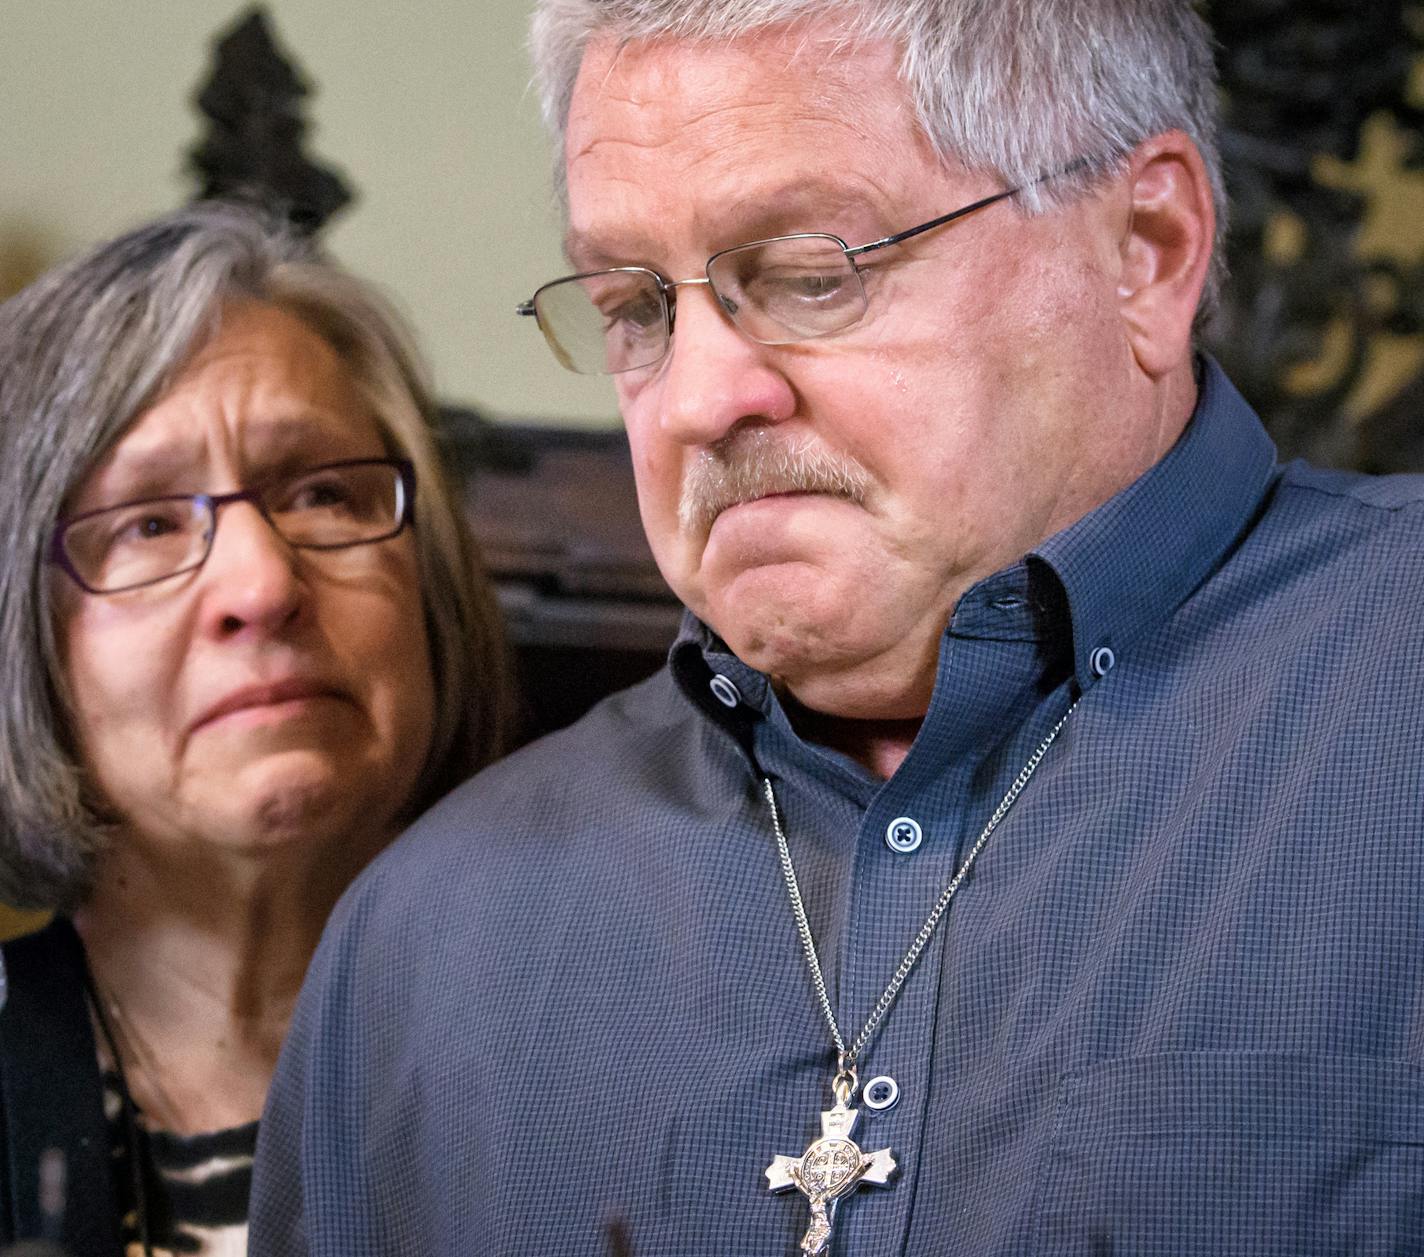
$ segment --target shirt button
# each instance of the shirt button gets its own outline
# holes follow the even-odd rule
[[[742,700],[739,690],[731,680],[724,675],[716,674],[709,683],[709,688],[718,701],[728,708],[736,708]]]
[[[1095,675],[1101,678],[1111,671],[1116,662],[1115,654],[1108,646],[1101,646],[1093,652],[1090,661],[1091,667]]]
[[[911,853],[919,847],[924,839],[921,825],[911,817],[905,816],[891,821],[886,830],[885,839],[887,846],[893,851],[903,854]]]
[[[900,1090],[893,1077],[882,1075],[870,1079],[863,1088],[862,1097],[866,1107],[875,1111],[884,1111],[894,1107],[900,1097]]]

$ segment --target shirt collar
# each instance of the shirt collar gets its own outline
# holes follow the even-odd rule
[[[685,609],[678,635],[671,648],[669,658],[674,677],[683,691],[699,706],[720,719],[740,705],[750,707],[764,716],[772,707],[773,695],[769,679],[740,660],[713,630]],[[719,679],[730,683],[731,688],[712,684]]]
[[[1167,455],[1123,491],[1035,549],[1024,561],[982,581],[962,598],[950,631],[973,635],[984,612],[1025,581],[1045,591],[1061,585],[1072,636],[1074,673],[1081,693],[1096,683],[1141,634],[1162,621],[1194,592],[1250,523],[1276,473],[1275,448],[1254,412],[1212,359],[1202,358],[1198,406],[1185,431]],[[766,677],[742,663],[710,628],[688,612],[669,654],[673,674],[683,692],[704,712],[745,739],[748,721],[768,714],[775,700]],[[1039,595],[1019,617],[1044,610],[1051,599]],[[1048,576],[1039,581],[1034,567]]]
[[[1198,405],[1186,430],[1166,456],[1123,491],[1035,549],[1028,559],[1046,564],[1059,578],[1066,596],[1072,623],[1075,674],[1081,692],[1091,687],[1143,633],[1161,622],[1188,598],[1221,561],[1252,520],[1276,474],[1276,451],[1255,413],[1212,359],[1202,358]]]

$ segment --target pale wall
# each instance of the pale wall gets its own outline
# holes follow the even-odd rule
[[[552,362],[533,324],[511,314],[515,304],[562,269],[556,216],[551,207],[548,150],[537,117],[523,44],[527,5],[515,0],[271,0],[267,7],[278,37],[314,83],[307,105],[309,153],[342,169],[360,198],[327,232],[328,246],[345,264],[380,283],[414,322],[444,398],[478,406],[501,418],[611,423],[615,410],[607,383],[573,378]],[[64,256],[187,200],[193,186],[182,170],[183,155],[200,135],[200,120],[190,100],[211,69],[209,39],[246,8],[235,0],[0,0],[0,297],[9,293]],[[0,909],[0,939],[37,919]]]
[[[512,306],[563,269],[550,193],[548,148],[537,117],[523,44],[528,0],[268,0],[277,35],[316,86],[308,101],[309,153],[343,169],[360,198],[330,229],[326,238],[337,257],[382,285],[413,320],[443,396],[507,418],[613,424],[615,410],[609,384],[570,376],[551,360],[530,320],[515,319]],[[210,40],[246,8],[240,0],[0,0],[0,297],[74,250],[184,201],[193,186],[182,171],[183,156],[202,131],[190,98],[211,70]],[[1385,192],[1367,224],[1366,251],[1416,257],[1421,231],[1418,207],[1424,176],[1400,177],[1397,144],[1386,127],[1371,130],[1365,156],[1354,170],[1332,167],[1334,182]],[[1418,368],[1424,349],[1388,344],[1377,355],[1357,403],[1377,404]]]
[[[360,197],[326,233],[330,249],[347,265],[384,286],[415,324],[443,397],[493,411],[496,417],[612,423],[613,397],[606,383],[568,376],[549,357],[531,321],[514,318],[513,306],[562,269],[556,215],[551,207],[548,148],[539,123],[523,46],[527,0],[269,0],[267,7],[278,38],[316,87],[307,104],[309,153],[342,170]],[[236,0],[0,0],[0,296],[60,258],[187,199],[193,186],[182,170],[183,156],[201,132],[192,97],[211,69],[210,39],[246,8]]]

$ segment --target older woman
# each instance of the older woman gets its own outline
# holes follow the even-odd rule
[[[0,647],[6,670],[0,709],[0,901],[59,912],[45,931],[5,946],[9,999],[0,1017],[0,1242],[45,1234],[81,1254],[238,1253],[245,1248],[246,1186],[258,1119],[296,993],[328,912],[349,881],[416,813],[495,754],[505,688],[496,617],[435,455],[428,402],[402,333],[372,293],[250,213],[198,205],[99,247],[0,306]]]

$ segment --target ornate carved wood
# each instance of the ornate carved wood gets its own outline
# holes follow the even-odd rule
[[[302,115],[302,101],[311,91],[299,69],[278,50],[263,6],[248,9],[215,43],[213,72],[197,96],[198,107],[210,122],[205,136],[187,159],[199,182],[199,197],[256,202],[289,219],[301,232],[314,233],[353,199],[341,176],[309,159],[301,147],[308,126]]]
[[[1372,0],[1360,5],[1332,0],[1214,0],[1204,8],[1220,39],[1225,128],[1223,148],[1232,208],[1227,299],[1208,342],[1245,393],[1262,412],[1285,456],[1304,455],[1322,463],[1379,470],[1424,469],[1424,416],[1418,410],[1421,376],[1391,400],[1357,415],[1348,407],[1388,336],[1424,339],[1424,202],[1418,206],[1413,241],[1399,241],[1405,255],[1397,260],[1363,257],[1358,246],[1371,197],[1324,182],[1321,158],[1352,164],[1360,159],[1367,125],[1393,127],[1402,141],[1398,175],[1424,171],[1421,55],[1424,51],[1424,5],[1408,0]]]

